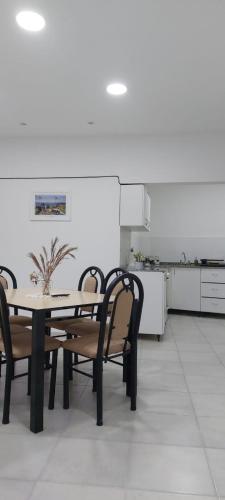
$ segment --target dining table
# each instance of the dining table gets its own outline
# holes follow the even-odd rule
[[[44,351],[45,321],[51,314],[51,312],[62,310],[73,309],[77,307],[90,306],[97,306],[103,303],[104,294],[94,293],[89,292],[60,289],[52,291],[51,295],[43,295],[39,289],[27,288],[19,288],[15,289],[10,289],[6,290],[6,296],[8,307],[15,307],[32,313],[32,346],[31,369],[31,387],[30,410],[30,429],[34,434],[43,431],[44,385],[44,367],[45,355]]]

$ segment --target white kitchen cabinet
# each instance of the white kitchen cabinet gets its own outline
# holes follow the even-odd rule
[[[180,268],[175,267],[171,269],[171,306],[173,309],[177,309],[195,311],[200,311],[200,269]]]
[[[201,311],[204,312],[223,314],[225,314],[225,269],[220,269],[215,268],[211,269],[201,269]]]
[[[201,297],[218,298],[220,298],[225,299],[225,283],[213,283],[211,282],[207,283],[203,282],[201,284]]]
[[[204,312],[214,313],[221,314],[225,314],[225,299],[221,298],[214,298],[206,297],[202,297],[201,300],[201,311]]]
[[[126,227],[135,230],[150,230],[150,197],[146,190],[145,186],[140,184],[136,184],[134,185],[121,185],[120,213],[120,226]]]
[[[225,269],[221,269],[214,268],[210,269],[202,269],[201,272],[201,282],[204,283],[225,283]]]
[[[144,334],[148,334],[160,336],[164,334],[166,318],[167,316],[166,291],[166,275],[164,272],[144,271],[134,272],[140,279],[143,285],[144,289],[144,301],[141,320],[140,326],[139,333]]]

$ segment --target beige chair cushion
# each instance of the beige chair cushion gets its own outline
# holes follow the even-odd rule
[[[6,278],[1,275],[0,276],[0,282],[4,289],[8,289],[8,283]]]
[[[81,355],[88,358],[96,358],[97,354],[98,340],[98,334],[91,334],[93,335],[67,340],[61,343],[61,346],[65,349],[70,351]],[[110,345],[109,354],[118,354],[123,352],[124,346],[124,340],[116,338],[111,340]],[[104,345],[104,355],[107,345],[107,338]],[[130,350],[130,345],[127,341],[126,350]]]
[[[62,320],[58,319],[52,319],[46,320],[46,326],[50,328],[54,328],[60,330],[66,331],[66,329],[70,327],[70,325],[74,323],[75,319],[76,318],[64,319]]]
[[[98,332],[99,328],[99,322],[97,322],[89,318],[85,318],[79,317],[77,318],[68,319],[60,320],[47,320],[46,322],[46,326],[60,330],[61,330],[65,331],[74,335],[78,334],[79,336],[79,328],[82,327],[82,333],[84,328],[87,332],[85,333],[92,332]]]
[[[26,316],[20,315],[14,315],[9,317],[10,324],[18,324],[24,326],[32,326],[32,320],[31,316],[30,318]],[[0,282],[5,290],[8,289],[8,284],[7,280],[4,276],[0,275]]]
[[[20,325],[12,325],[10,329],[11,329],[11,333],[12,335],[17,334],[24,333],[26,331],[28,333],[30,333],[30,330],[26,329]],[[2,337],[1,330],[0,328],[0,338]]]
[[[98,321],[93,320],[89,318],[77,318],[75,321],[71,322],[71,324],[66,328],[66,332],[71,334],[74,335],[80,336],[94,333],[98,333],[99,331],[100,322]]]
[[[97,278],[93,276],[88,276],[85,280],[84,282],[83,291],[93,293],[95,293],[97,289]],[[82,311],[93,313],[94,307],[92,306],[84,306],[79,309]]]
[[[12,315],[14,316],[10,316],[9,319],[10,325],[20,325],[25,327],[28,326],[32,326],[32,317],[25,316],[21,315]]]
[[[31,356],[32,350],[32,335],[24,331],[24,333],[20,333],[17,335],[12,335],[12,351],[14,359],[25,358]],[[45,336],[45,352],[52,351],[57,349],[61,346],[61,342],[54,338],[48,337],[50,336]],[[4,344],[2,339],[0,337],[0,352],[5,352]]]

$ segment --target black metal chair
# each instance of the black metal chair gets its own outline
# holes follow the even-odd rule
[[[95,310],[94,306],[85,306],[81,308],[75,308],[73,316],[62,316],[46,319],[46,326],[50,328],[54,328],[58,330],[62,330],[65,332],[73,323],[78,318],[92,318],[98,314],[98,308]],[[104,282],[104,277],[103,273],[99,267],[93,266],[89,266],[81,275],[78,285],[78,291],[94,292],[102,293]],[[62,335],[65,336],[66,332]]]
[[[82,335],[89,335],[93,333],[98,333],[99,329],[99,323],[101,316],[102,305],[98,305],[97,312],[94,319],[93,316],[89,317],[80,315],[76,316],[73,321],[71,321],[68,327],[70,331],[70,333],[67,332],[67,338],[71,338],[74,336],[79,336],[80,332],[79,328],[81,327],[82,331]],[[110,282],[111,282],[122,274],[127,273],[124,269],[120,267],[116,267],[109,272],[104,279],[102,286],[101,293],[104,294]],[[123,381],[126,381],[126,359],[124,365],[123,377]],[[109,304],[108,315],[110,315],[112,310],[112,304]],[[74,356],[74,361],[78,361],[78,356]],[[121,284],[120,283],[117,286],[119,290]],[[70,379],[72,379],[72,373],[70,373]],[[115,288],[115,292],[117,291]]]
[[[15,335],[11,330],[13,327],[9,321],[9,313],[4,288],[0,282],[0,325],[1,329],[0,344],[0,351],[5,353],[6,371],[4,396],[3,415],[2,424],[9,424],[10,405],[11,387],[12,379],[27,375],[28,375],[28,395],[30,395],[31,387],[31,365],[32,343],[32,336],[29,330],[25,328]],[[58,349],[62,343],[56,339],[45,336],[45,352],[52,352],[52,366],[49,397],[49,409],[54,409],[54,404],[56,377]],[[14,375],[14,363],[23,359],[28,359],[28,373],[22,373],[18,375]]]
[[[71,333],[73,330],[73,335],[76,335],[76,328],[77,330],[77,335],[79,335],[79,327],[85,326],[85,330],[86,334],[98,332],[99,328],[99,322],[101,317],[101,313],[102,305],[98,306],[96,317],[94,319],[93,316],[90,317],[79,315],[70,322],[69,326]],[[104,279],[102,286],[101,293],[105,293],[109,285],[113,280],[126,272],[123,268],[119,267],[113,269],[108,273]],[[109,304],[108,314],[110,314],[113,306]],[[117,285],[120,287],[120,284]]]
[[[127,271],[121,267],[116,267],[109,271],[107,275],[105,277],[103,287],[103,292],[101,293],[105,293],[110,283],[116,278],[120,276],[122,275],[120,274],[125,274]]]
[[[127,394],[131,399],[131,410],[136,410],[137,378],[137,341],[142,309],[144,293],[142,284],[138,277],[130,273],[125,273],[116,278],[107,288],[102,306],[98,332],[95,332],[90,335],[85,335],[85,323],[79,330],[79,336],[65,341],[61,344],[64,350],[64,392],[63,405],[65,409],[69,409],[69,382],[71,369],[86,376],[93,378],[93,391],[97,393],[97,425],[103,425],[103,420],[102,386],[103,380],[103,363],[111,362],[123,366],[123,363],[118,362],[115,358],[121,356],[126,359],[127,375],[126,380]],[[93,374],[87,373],[78,369],[79,365],[93,360]],[[72,364],[71,353],[88,358]],[[112,296],[115,296],[110,316],[108,312]],[[69,329],[68,333],[73,335],[73,330]]]
[[[9,321],[11,326],[11,330],[13,334],[19,333],[23,331],[24,327],[28,327],[32,325],[32,318],[27,316],[19,315],[18,312],[18,308],[14,307],[13,309],[14,315],[9,315]],[[0,266],[0,282],[5,290],[10,288],[17,289],[17,281],[15,276],[13,272],[8,268],[4,266]],[[0,378],[1,376],[1,369],[3,364],[5,364],[5,359],[2,355],[2,352],[0,352]]]
[[[17,281],[15,276],[13,272],[8,268],[4,266],[0,266],[0,282],[2,285],[4,289],[12,288],[16,289],[17,287]],[[14,307],[14,315],[10,316],[9,318],[10,324],[18,324],[24,327],[31,326],[32,326],[32,317],[21,315],[18,314],[18,308]]]

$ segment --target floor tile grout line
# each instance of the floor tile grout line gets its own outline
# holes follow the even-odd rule
[[[200,426],[198,418],[189,389],[186,378],[186,374],[184,372],[184,375],[186,382],[190,399],[194,415],[197,427],[198,428],[202,443],[202,449],[204,454],[208,469],[209,473],[217,498],[220,498],[215,480],[214,479],[213,473],[212,473],[205,445],[204,440],[203,434]],[[178,354],[179,356],[179,351]]]
[[[225,367],[225,361],[222,361],[218,354],[215,350],[213,344],[208,341],[209,344],[212,350],[216,356],[220,364]],[[201,327],[199,326],[200,331],[201,331]],[[203,331],[202,334],[204,335]]]

